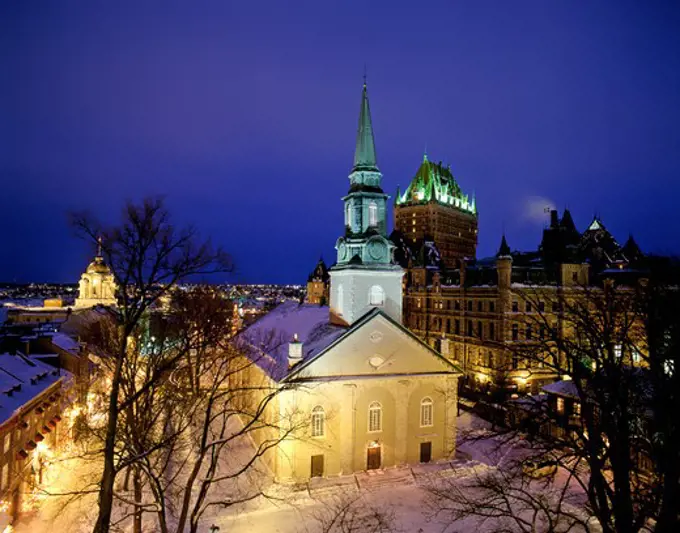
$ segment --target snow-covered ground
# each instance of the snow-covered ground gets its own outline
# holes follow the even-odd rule
[[[448,515],[434,513],[432,499],[425,487],[438,480],[464,488],[476,474],[493,471],[524,452],[520,441],[511,442],[499,448],[493,436],[472,441],[465,439],[470,434],[481,435],[489,430],[488,423],[467,412],[461,412],[459,419],[459,446],[457,458],[449,462],[391,468],[332,479],[319,479],[307,484],[295,486],[270,484],[266,490],[268,497],[260,497],[241,505],[225,509],[217,507],[204,517],[201,531],[209,531],[212,525],[218,526],[220,532],[241,533],[316,533],[325,531],[331,520],[341,520],[354,528],[346,531],[389,531],[415,533],[446,533],[472,531],[481,533],[494,530],[494,523],[480,524],[479,519],[471,518],[451,524]],[[96,494],[88,494],[65,506],[70,496],[46,498],[36,513],[16,526],[16,533],[43,532],[59,532],[78,533],[90,531],[96,514]],[[97,465],[77,460],[56,463],[51,470],[51,485],[65,491],[81,489],[97,477]],[[257,483],[262,483],[266,472],[260,471]],[[384,523],[389,529],[376,529],[377,523]],[[330,529],[339,532],[344,529]]]

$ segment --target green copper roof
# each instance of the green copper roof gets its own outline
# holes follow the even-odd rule
[[[397,193],[395,200],[395,205],[414,204],[421,204],[434,202],[455,207],[473,214],[477,213],[475,198],[464,194],[451,172],[450,167],[429,161],[425,153],[422,163],[413,179],[403,195]]]
[[[358,128],[355,151],[353,171],[361,170],[378,171],[373,131],[366,85],[364,82],[363,89]]]

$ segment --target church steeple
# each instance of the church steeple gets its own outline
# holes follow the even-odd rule
[[[378,171],[374,137],[368,97],[366,81],[364,80],[358,127],[355,150],[353,171]]]
[[[394,260],[395,245],[387,237],[387,196],[381,188],[382,175],[378,169],[374,142],[374,138],[366,85],[364,81],[353,167],[349,177],[350,187],[347,195],[342,198],[344,205],[344,233],[336,242],[337,262],[330,270],[330,305],[332,314],[350,325],[373,308],[379,307],[396,321],[401,322],[402,312],[402,286],[403,270]]]

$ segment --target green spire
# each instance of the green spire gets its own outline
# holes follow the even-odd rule
[[[368,98],[366,82],[364,81],[357,136],[353,171],[363,170],[374,171],[378,171],[373,131]]]

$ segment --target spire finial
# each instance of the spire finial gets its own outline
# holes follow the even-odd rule
[[[99,235],[97,237],[97,257],[102,257],[102,237],[103,236]]]
[[[367,65],[368,64],[364,63],[363,80],[363,85],[364,89],[366,88],[367,84]]]

